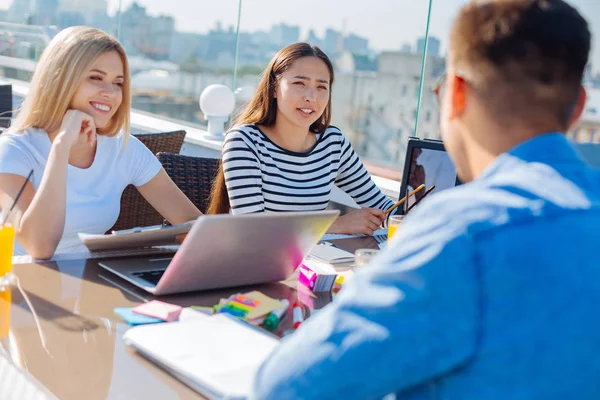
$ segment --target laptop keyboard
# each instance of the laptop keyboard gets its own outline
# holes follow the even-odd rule
[[[175,246],[165,246],[161,247],[140,248],[128,249],[117,249],[103,250],[93,251],[85,258],[117,258],[129,256],[151,255],[158,254],[172,254],[176,252]]]
[[[165,270],[153,270],[151,271],[147,271],[135,272],[131,275],[133,275],[150,283],[154,285],[157,285],[163,274],[164,274]]]

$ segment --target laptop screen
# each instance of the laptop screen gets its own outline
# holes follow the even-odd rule
[[[408,207],[413,204],[416,200],[420,199],[431,186],[435,186],[431,194],[453,187],[460,183],[457,177],[456,170],[452,162],[441,141],[427,140],[423,140],[416,138],[410,138],[408,144],[403,176],[399,198],[403,198],[406,194],[411,192],[422,184],[426,187],[408,200]]]

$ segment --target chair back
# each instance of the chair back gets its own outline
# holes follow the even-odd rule
[[[164,152],[178,154],[181,150],[185,137],[186,133],[183,129],[179,131],[166,132],[158,133],[154,133],[134,134],[134,136],[147,146],[154,155],[160,152]]]
[[[209,205],[209,200],[213,181],[216,177],[221,160],[217,158],[204,158],[165,153],[161,152],[156,155],[166,171],[173,181],[201,212],[205,213]]]
[[[11,123],[11,119],[13,114],[13,104],[12,85],[8,84],[9,85],[0,85],[0,130],[3,130],[9,128]]]

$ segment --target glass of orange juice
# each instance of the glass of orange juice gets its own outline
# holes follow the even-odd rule
[[[389,217],[388,222],[388,241],[393,237],[397,230],[399,226],[402,222],[404,218],[404,215],[393,215]]]
[[[7,275],[12,271],[12,262],[13,250],[15,235],[15,230],[13,226],[9,224],[0,225],[0,280]]]
[[[11,297],[11,291],[10,286],[0,286],[0,339],[6,338],[9,334],[10,328],[10,319]]]

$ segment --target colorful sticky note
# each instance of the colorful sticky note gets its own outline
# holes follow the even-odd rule
[[[222,313],[226,313],[236,317],[242,318],[246,317],[244,316],[247,314],[242,311],[237,310],[233,308],[225,307],[224,307],[218,312]]]
[[[171,304],[156,300],[152,300],[152,301],[142,304],[133,308],[132,311],[135,313],[145,315],[151,317],[158,318],[167,322],[176,321],[181,313],[182,307],[177,305]]]
[[[118,307],[114,308],[114,312],[130,325],[133,326],[147,324],[160,323],[165,322],[161,319],[160,319],[143,315],[132,312],[132,308],[128,307]]]
[[[275,310],[284,306],[284,303],[269,297],[258,291],[253,291],[244,295],[259,303],[259,304],[246,314],[246,318],[249,320],[252,320],[262,316],[266,315]]]
[[[255,300],[251,299],[246,296],[241,295],[237,295],[233,300],[234,301],[241,303],[250,307],[254,307],[260,304],[259,303],[259,302]]]
[[[243,303],[241,303],[235,300],[234,300],[227,304],[228,307],[232,307],[232,306],[243,311],[247,312],[251,311],[254,307]]]

